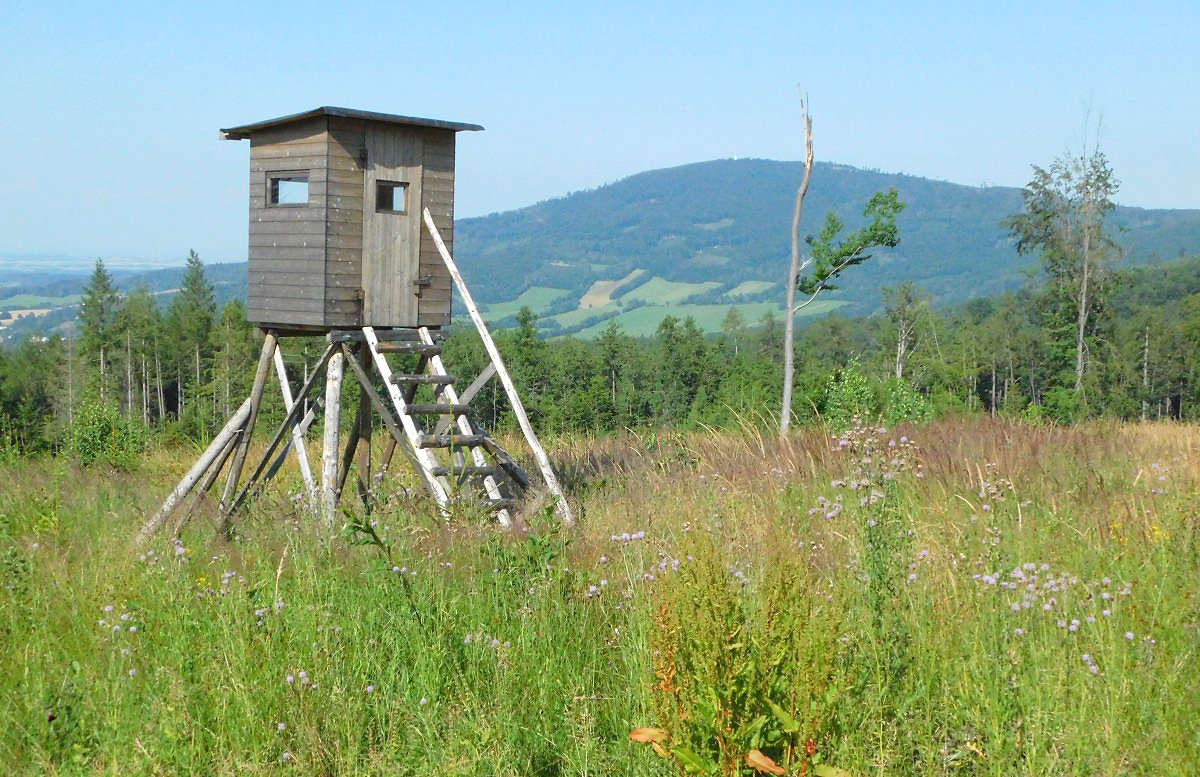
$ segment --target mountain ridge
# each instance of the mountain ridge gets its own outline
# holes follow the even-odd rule
[[[695,315],[705,329],[716,329],[724,308],[744,305],[751,323],[767,311],[782,312],[782,280],[790,257],[790,231],[795,190],[803,171],[800,162],[742,158],[714,160],[642,172],[614,182],[513,210],[456,221],[454,255],[474,293],[493,323],[507,323],[522,303],[534,307],[548,333],[593,332],[611,318],[652,329],[660,306],[662,315]],[[816,232],[832,210],[852,229],[862,221],[861,210],[875,191],[895,187],[907,206],[898,219],[901,243],[845,275],[823,300],[849,314],[868,314],[880,308],[880,288],[911,280],[937,304],[951,304],[1016,288],[1037,268],[1037,257],[1019,257],[1001,221],[1022,207],[1019,187],[967,185],[818,161],[805,207],[802,234]],[[1133,265],[1200,252],[1200,210],[1117,207],[1109,218],[1117,239],[1125,248],[1125,263]],[[126,290],[140,284],[168,296],[183,274],[181,267],[144,272],[121,271],[118,284]],[[246,263],[208,265],[220,301],[245,296]],[[85,276],[73,280],[55,279],[43,293],[65,299],[83,287]],[[64,311],[46,322],[68,320]],[[11,290],[0,290],[0,307]]]
[[[456,228],[456,258],[469,278],[485,277],[491,264],[501,260],[517,271],[479,286],[478,296],[488,302],[510,299],[531,286],[578,288],[580,283],[616,279],[639,267],[668,280],[695,282],[713,279],[713,266],[720,267],[737,280],[777,280],[787,269],[794,192],[802,173],[801,163],[756,159],[726,159],[648,171],[599,187],[512,211],[462,221]],[[1037,259],[1018,256],[1000,221],[1022,207],[1019,187],[978,187],[818,161],[814,171],[801,232],[814,233],[832,210],[851,227],[862,221],[861,210],[874,191],[895,187],[908,206],[898,220],[902,242],[844,278],[841,290],[830,295],[863,312],[879,300],[878,287],[912,279],[940,304],[995,293],[1018,285]],[[1165,210],[1118,206],[1111,219],[1127,249],[1127,260],[1134,264],[1200,250],[1200,210]],[[638,232],[657,237],[657,244],[640,238]]]

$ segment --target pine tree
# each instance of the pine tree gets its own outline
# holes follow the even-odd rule
[[[118,323],[125,366],[127,417],[141,417],[143,423],[149,426],[153,412],[155,390],[153,378],[154,359],[157,341],[162,332],[162,317],[154,297],[146,287],[139,285],[132,290],[122,305],[118,315]]]
[[[197,399],[211,358],[210,342],[216,311],[215,294],[205,275],[203,265],[195,251],[190,251],[181,287],[170,306],[168,318],[173,339],[173,362],[180,385],[177,412],[187,408],[188,398]],[[202,409],[198,403],[194,409],[198,412]]]
[[[85,385],[87,392],[104,402],[112,399],[113,378],[111,366],[118,339],[118,314],[120,303],[120,296],[102,260],[97,259],[93,273],[83,291],[79,314],[80,336],[79,343],[81,356],[88,366],[85,375]]]
[[[210,347],[213,353],[211,392],[215,399],[219,417],[226,418],[232,413],[240,397],[248,393],[259,346],[255,338],[255,328],[248,323],[246,305],[239,300],[233,300],[222,308],[218,323],[212,330]]]

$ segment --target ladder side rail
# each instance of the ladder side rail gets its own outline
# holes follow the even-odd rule
[[[569,525],[574,524],[574,517],[547,456],[534,431],[518,394],[497,347],[467,287],[434,222],[430,210],[426,207],[423,211],[424,221],[477,329],[505,390],[526,440],[535,457],[547,488],[557,498],[556,509],[563,521]]]
[[[493,475],[489,474],[484,477],[484,486],[490,500],[497,503],[504,497]],[[452,404],[459,404],[459,398],[453,384],[445,384],[439,387],[443,401]],[[447,375],[441,356],[434,354],[429,357],[429,367],[432,374],[439,375]],[[487,467],[487,460],[482,450],[477,446],[469,446],[475,467]],[[459,431],[462,435],[472,435],[471,425],[465,415],[459,415],[454,418]],[[508,528],[511,524],[511,516],[506,508],[501,507],[496,513],[497,519],[501,526]],[[419,330],[422,341],[428,344],[433,344],[432,336],[427,327],[421,327]],[[452,451],[452,458],[458,458],[462,455],[457,451]]]
[[[389,439],[391,443],[388,447],[393,452],[398,448],[408,460],[415,470],[422,474],[432,495],[436,498],[438,493],[435,489],[441,487],[436,478],[430,476],[425,464],[417,458],[408,441],[407,433],[396,419],[383,399],[375,389],[366,371],[356,360],[352,360],[349,364],[362,390],[382,419],[390,434]],[[390,458],[385,458],[385,464],[390,462]]]
[[[408,405],[397,386],[392,380],[392,369],[378,349],[379,341],[372,327],[364,327],[363,330],[378,372],[397,412],[398,419],[414,454],[421,465],[421,472],[440,507],[445,511],[449,505],[449,482],[432,474],[432,468],[439,465],[436,459],[430,451],[420,448],[419,443],[421,434],[409,412]]]
[[[459,403],[469,404],[479,392],[496,373],[495,365],[489,362],[475,379],[459,396]],[[451,419],[444,419],[436,425],[433,435],[438,436],[446,433],[451,424]]]

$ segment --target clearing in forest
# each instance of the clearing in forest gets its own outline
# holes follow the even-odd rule
[[[525,290],[516,298],[512,300],[488,305],[484,317],[490,321],[497,321],[515,315],[519,312],[522,307],[528,307],[535,313],[541,313],[562,297],[570,293],[568,290],[546,287],[535,286]]]
[[[725,292],[723,296],[731,298],[735,297],[756,295],[766,291],[777,285],[776,283],[768,281],[754,280],[749,280],[741,283],[729,291]]]
[[[580,299],[580,309],[605,307],[612,302],[612,295],[621,287],[635,280],[646,272],[640,268],[632,271],[622,279],[616,280],[610,280],[596,281]]]
[[[691,297],[716,289],[722,285],[719,281],[710,281],[697,283],[677,282],[667,280],[657,276],[622,297],[624,301],[639,301],[655,305],[668,305],[681,303]]]

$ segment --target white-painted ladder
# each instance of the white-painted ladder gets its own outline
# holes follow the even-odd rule
[[[468,404],[461,401],[455,386],[455,378],[446,371],[441,355],[441,347],[426,326],[410,331],[416,339],[402,340],[390,339],[401,333],[389,331],[385,342],[373,327],[364,327],[363,333],[377,370],[382,379],[417,466],[430,492],[443,512],[447,512],[455,499],[481,497],[503,527],[511,525],[510,509],[515,502],[505,494],[505,488],[524,491],[529,485],[528,476],[490,437],[475,426],[467,415]],[[410,375],[393,372],[386,358],[388,352],[418,354],[420,367]],[[416,402],[416,392],[422,384],[432,387],[435,402]],[[482,494],[467,487],[473,482],[482,482]],[[508,476],[508,483],[503,482],[503,474]],[[437,422],[424,421],[435,418]]]

